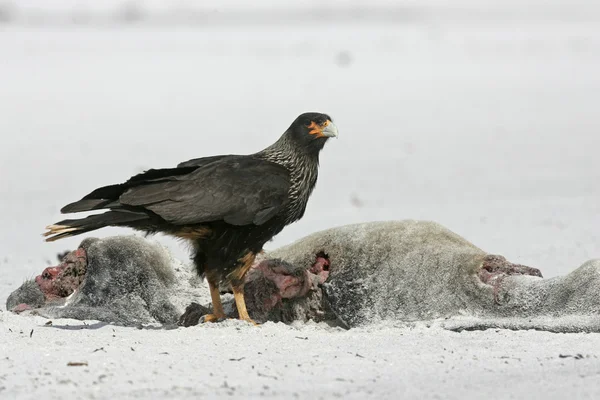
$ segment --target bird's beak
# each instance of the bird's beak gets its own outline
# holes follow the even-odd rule
[[[337,127],[333,122],[329,121],[327,121],[325,127],[321,130],[321,135],[325,137],[338,137],[338,131]]]

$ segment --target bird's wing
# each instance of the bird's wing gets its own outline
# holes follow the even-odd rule
[[[175,168],[151,169],[143,172],[132,177],[124,183],[109,185],[96,189],[78,201],[68,204],[61,209],[61,213],[71,213],[109,208],[119,204],[114,202],[125,192],[130,188],[155,182],[159,182],[172,180],[175,176],[186,175],[201,167],[205,166],[211,163],[229,157],[229,158],[237,156],[220,155],[194,159],[181,163]]]
[[[113,204],[127,189],[152,182],[158,182],[171,179],[175,176],[189,174],[197,168],[189,165],[188,167],[164,169],[151,169],[134,176],[124,183],[105,186],[96,189],[78,201],[68,204],[61,209],[61,213],[72,213],[109,208],[115,204]]]
[[[288,196],[290,181],[289,172],[280,165],[246,156],[233,156],[212,162],[187,174],[144,184],[130,188],[120,196],[119,203],[127,206],[142,207],[155,213],[172,224],[183,225],[222,220],[233,225],[263,224],[279,212],[289,201]]]
[[[231,155],[218,155],[216,156],[212,156],[192,159],[184,162],[182,162],[177,165],[178,168],[187,167],[199,167],[204,166],[227,157],[235,157]]]

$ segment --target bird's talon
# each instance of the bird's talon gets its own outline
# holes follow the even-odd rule
[[[210,323],[221,322],[225,320],[227,318],[224,316],[219,316],[215,314],[205,314],[201,319],[202,323]]]
[[[249,318],[247,319],[241,319],[239,320],[245,321],[255,326],[259,326],[260,324]]]

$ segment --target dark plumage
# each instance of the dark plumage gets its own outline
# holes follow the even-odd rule
[[[93,191],[82,199],[63,207],[61,213],[70,213],[105,209],[109,211],[79,219],[67,219],[47,227],[48,242],[109,226],[123,226],[151,233],[162,232],[191,241],[195,249],[194,261],[199,274],[206,276],[211,290],[214,312],[207,320],[224,318],[217,285],[224,281],[232,285],[240,318],[249,320],[243,298],[243,280],[257,253],[262,250],[263,245],[286,226],[302,217],[309,197],[317,181],[319,153],[329,137],[337,136],[337,129],[326,114],[306,113],[299,116],[274,144],[257,153],[249,155],[222,155],[195,159],[179,164],[176,168],[148,170],[131,178],[124,183],[102,187]]]

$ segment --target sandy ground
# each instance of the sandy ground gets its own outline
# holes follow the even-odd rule
[[[319,183],[303,220],[283,231],[268,248],[275,248],[316,230],[353,222],[409,218],[436,220],[489,252],[502,254],[512,261],[540,268],[546,276],[563,275],[590,258],[600,257],[600,119],[600,9],[594,1],[580,1],[567,9],[556,2],[510,2],[511,7],[482,7],[480,2],[465,2],[465,7],[437,12],[439,1],[431,1],[405,19],[397,9],[378,23],[389,2],[381,1],[384,11],[369,15],[368,21],[319,18],[288,19],[277,22],[202,26],[64,24],[33,17],[0,26],[0,216],[0,304],[23,281],[54,261],[56,252],[76,247],[80,238],[46,245],[39,236],[44,226],[61,218],[57,209],[100,185],[117,182],[148,167],[167,167],[185,159],[220,153],[248,153],[271,143],[301,111],[316,110],[331,113],[340,129],[340,139],[329,144],[323,153]],[[0,398],[194,398],[198,397],[357,398],[600,398],[600,335],[497,331],[453,333],[436,328],[379,326],[347,332],[314,325],[292,327],[270,323],[255,329],[238,322],[176,330],[132,329],[69,321],[31,319],[0,312]],[[161,238],[181,259],[186,257],[184,247]],[[107,228],[98,237],[125,232]],[[68,362],[86,362],[87,366],[68,366]]]
[[[232,396],[242,398],[266,397],[283,398],[482,398],[564,398],[567,394],[582,398],[596,398],[600,393],[599,334],[559,334],[535,331],[513,331],[497,329],[459,333],[441,329],[441,324],[454,328],[484,321],[468,317],[464,316],[419,323],[376,323],[370,326],[346,330],[313,323],[280,324],[268,323],[256,327],[236,320],[187,328],[163,329],[156,327],[124,328],[96,322],[21,316],[6,312],[0,312],[0,372],[0,391],[11,397],[55,398],[179,398]],[[206,305],[210,298],[206,287],[203,293],[196,293],[196,300]],[[557,322],[558,318],[534,318],[547,326]],[[180,298],[190,298],[189,287],[179,287]],[[191,271],[180,271],[178,276],[184,282],[189,280]],[[381,317],[381,304],[372,304]],[[595,311],[595,323],[600,319],[600,312]],[[452,291],[439,290],[451,297]],[[410,309],[409,301],[400,307]]]
[[[600,334],[555,334],[544,332],[494,330],[456,333],[435,328],[378,326],[347,331],[309,324],[294,327],[270,323],[257,328],[238,321],[168,331],[104,326],[69,320],[55,321],[48,327],[43,319],[31,320],[0,313],[1,328],[0,393],[3,398],[118,398],[212,398],[216,397],[249,398],[388,398],[464,399],[468,398],[595,399],[600,395]],[[69,363],[86,363],[70,367]]]

